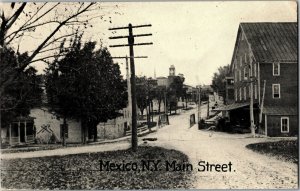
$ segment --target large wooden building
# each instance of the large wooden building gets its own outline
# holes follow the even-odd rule
[[[270,136],[292,136],[298,134],[298,40],[297,23],[240,23],[238,31],[230,69],[229,81],[235,80],[228,87],[227,106],[218,109],[227,112],[231,124],[250,127],[250,93],[253,92],[254,122],[257,127],[257,132]],[[249,91],[252,83],[253,91]]]

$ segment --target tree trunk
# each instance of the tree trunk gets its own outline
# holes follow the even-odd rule
[[[158,114],[160,114],[161,106],[161,100],[158,100]]]
[[[93,135],[94,133],[94,142],[97,142],[97,123],[94,122],[93,125],[94,131]]]
[[[186,102],[185,107],[187,110],[187,105],[188,101],[186,96],[185,102]]]
[[[149,110],[150,112],[149,108],[149,104],[147,104],[146,109],[146,117],[148,128],[149,126],[149,121],[150,117]]]
[[[63,118],[62,133],[62,145],[65,146],[66,146],[66,130],[65,132],[67,124],[66,121],[66,117]]]
[[[151,122],[153,122],[153,101],[151,100],[150,104],[151,108],[150,112],[151,116]]]

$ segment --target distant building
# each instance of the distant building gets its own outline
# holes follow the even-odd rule
[[[156,80],[157,78],[157,82],[158,86],[163,86],[167,87],[168,85],[168,78],[164,77],[157,77]]]
[[[236,124],[250,127],[249,111],[250,97],[250,85],[253,84],[254,116],[254,122],[257,127],[260,121],[262,122],[261,127],[257,129],[257,132],[270,136],[289,136],[298,134],[298,46],[298,28],[297,23],[241,23],[239,26],[237,37],[233,54],[226,91],[228,95],[227,100],[228,105],[220,109],[228,112],[228,116],[232,125]],[[262,115],[260,119],[260,111]]]
[[[214,91],[212,87],[210,86],[212,85],[201,85],[200,88],[201,86],[201,91],[205,92],[209,94],[213,94]]]
[[[180,73],[177,75],[182,79],[184,79],[184,75]]]
[[[173,66],[172,64],[169,68],[169,73],[168,77],[158,77],[156,78],[157,82],[158,87],[159,86],[162,86],[169,87],[170,85],[174,80],[174,78],[179,76],[179,77],[183,79],[184,77],[184,75],[180,73],[177,76],[175,72],[176,71],[175,68],[174,64]]]
[[[188,96],[187,97],[187,101],[191,101],[195,102],[198,98],[198,94],[199,90],[198,89],[194,87],[189,85],[183,84],[183,89],[186,89],[186,92]]]

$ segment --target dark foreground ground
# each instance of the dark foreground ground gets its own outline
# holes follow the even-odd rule
[[[37,158],[4,160],[1,161],[1,183],[2,188],[15,189],[95,189],[160,189],[187,188],[191,188],[192,173],[189,171],[178,172],[170,171],[166,171],[165,164],[166,160],[170,161],[187,162],[188,160],[187,156],[175,150],[169,150],[158,147],[139,147],[135,154],[131,150],[119,151],[115,151],[99,153],[83,154]],[[100,170],[100,160],[118,164],[136,162],[140,170],[134,171],[133,170],[127,171],[118,170],[116,171],[105,171],[106,167]],[[162,171],[154,171],[148,170],[142,171],[142,160],[146,161],[153,160],[161,160],[159,167]],[[149,169],[155,169],[152,164]],[[131,165],[129,165],[131,170]]]
[[[296,163],[298,163],[298,141],[296,140],[283,140],[285,141],[269,142],[260,143],[250,144],[246,146],[246,147],[254,151],[264,154],[270,155],[282,160],[291,162]]]

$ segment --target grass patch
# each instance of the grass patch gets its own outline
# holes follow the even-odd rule
[[[297,140],[281,140],[283,141],[269,142],[260,143],[250,144],[246,146],[246,147],[254,151],[258,152],[262,154],[266,154],[272,156],[273,156],[281,160],[288,161],[296,163],[298,163],[298,144]]]
[[[175,160],[179,163],[188,162],[188,157],[180,152],[173,150],[169,150],[158,147],[139,147],[135,153],[130,150],[113,151],[107,152],[80,154],[72,155],[44,157],[38,158],[20,159],[2,160],[1,165],[1,171],[2,187],[8,189],[77,189],[75,190],[84,189],[161,189],[190,188],[193,175],[191,171],[179,171],[181,172],[166,171],[165,164],[166,160],[171,162]],[[152,171],[148,170],[142,171],[100,171],[100,160],[105,161],[109,161],[113,163],[119,163],[136,162],[140,169],[142,160],[161,160],[159,167],[163,171]]]

